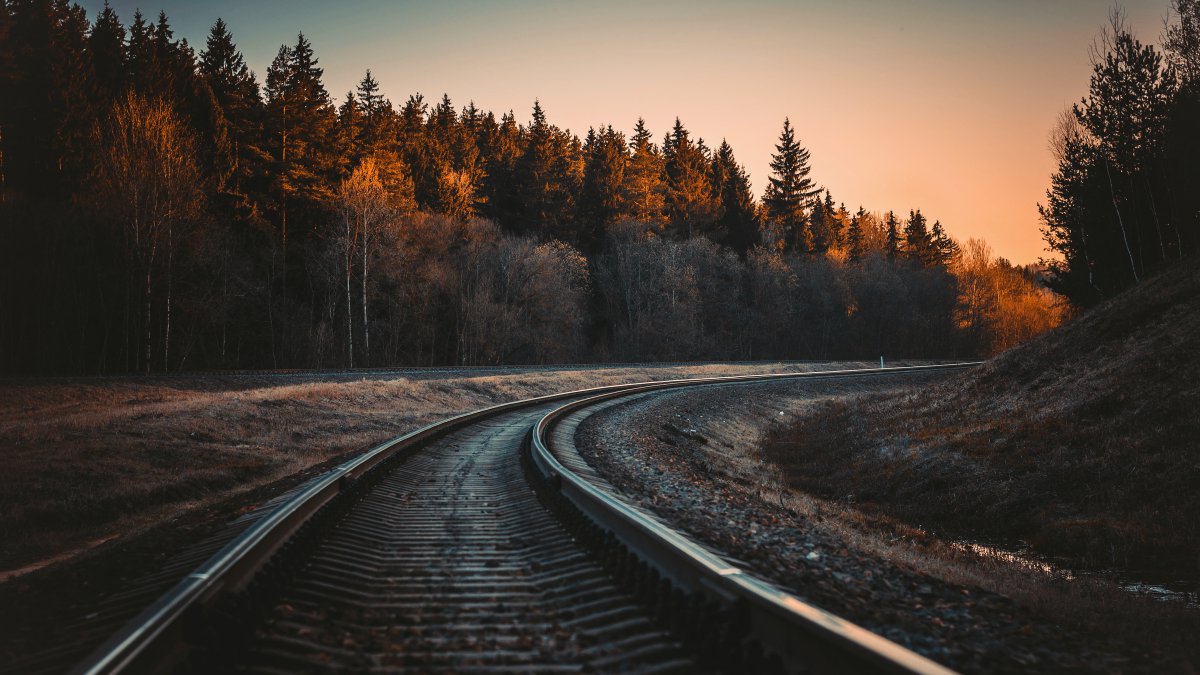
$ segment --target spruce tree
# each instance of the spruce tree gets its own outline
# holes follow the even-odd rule
[[[0,66],[0,73],[7,72],[0,95],[0,104],[6,184],[31,197],[45,196],[60,201],[78,187],[88,168],[85,161],[97,115],[108,112],[95,109],[89,73],[86,13],[79,5],[65,2],[8,2],[9,41],[0,45],[0,56],[9,56]]]
[[[370,69],[367,69],[363,78],[359,83],[356,90],[359,102],[364,113],[369,116],[377,112],[382,106],[384,100],[380,90],[379,82],[373,76]]]
[[[622,200],[624,213],[635,221],[657,227],[663,222],[666,208],[664,162],[658,148],[652,141],[652,136],[646,127],[644,119],[639,118],[630,141],[631,158],[625,174]]]
[[[866,252],[865,237],[863,231],[863,222],[866,216],[864,208],[861,205],[855,215],[851,218],[848,226],[846,240],[849,260],[856,262],[862,260]]]
[[[927,220],[920,210],[910,210],[910,215],[905,225],[904,238],[905,253],[908,258],[921,265],[927,267],[932,266],[935,262],[933,239],[927,224]]]
[[[576,198],[583,175],[582,145],[576,137],[548,123],[540,102],[535,100],[531,124],[527,133],[527,144],[520,163],[518,173],[524,210],[523,226],[542,237],[553,237],[570,241],[576,236],[569,231],[573,218]]]
[[[1113,13],[1109,28],[1102,34],[1100,42],[1107,51],[1093,54],[1093,68],[1088,95],[1074,107],[1075,115],[1095,140],[1098,164],[1108,182],[1112,214],[1119,237],[1112,237],[1124,250],[1130,276],[1135,283],[1150,269],[1169,259],[1178,258],[1182,238],[1171,227],[1169,217],[1165,228],[1158,211],[1168,208],[1171,201],[1160,181],[1166,127],[1176,87],[1174,69],[1163,67],[1161,54],[1152,45],[1144,45],[1126,29],[1120,14]]]
[[[593,130],[589,130],[589,140],[585,145],[586,163],[580,199],[579,208],[586,227],[580,242],[585,251],[594,250],[600,241],[605,227],[619,215],[622,204],[622,187],[629,158],[624,135],[610,125],[597,133]]]
[[[473,100],[469,100],[468,104],[461,110],[459,122],[462,128],[473,137],[477,135],[480,129],[484,116],[483,112],[475,105]]]
[[[127,80],[135,90],[146,93],[147,89],[148,74],[153,70],[155,58],[153,43],[153,29],[147,22],[142,12],[138,8],[134,13],[129,32],[126,66],[128,70]]]
[[[134,26],[131,30],[130,45],[131,64],[134,68],[132,82],[134,89],[143,95],[154,98],[160,98],[171,102],[181,109],[187,110],[193,94],[193,81],[195,74],[195,57],[187,42],[176,40],[165,11],[160,11],[155,24],[147,24],[142,20],[141,36],[137,40],[138,47],[135,53],[135,35],[140,15],[135,15]]]
[[[245,194],[252,191],[252,185],[258,184],[265,173],[262,129],[264,112],[257,81],[234,42],[233,37],[223,20],[218,18],[211,27],[205,50],[200,53],[199,71],[206,80],[228,123],[233,164],[229,189],[235,194]]]
[[[411,171],[417,201],[419,208],[432,210],[436,207],[437,195],[438,167],[428,139],[429,131],[426,126],[428,106],[420,92],[409,96],[399,115],[398,131],[401,157]]]
[[[331,143],[336,116],[334,105],[323,83],[323,71],[307,38],[301,33],[290,53],[287,86],[291,109],[292,130],[289,138],[295,142],[292,161],[287,165],[288,181],[300,205],[312,212],[305,215],[317,217],[331,194],[338,158]]]
[[[710,179],[708,173],[709,163],[702,146],[692,142],[686,129],[677,117],[673,130],[664,144],[664,152],[666,183],[666,203],[670,222],[678,237],[689,238],[714,219],[715,211]]]
[[[840,250],[845,248],[848,225],[851,217],[843,201],[839,206],[835,215],[835,220],[832,231],[832,246]]]
[[[501,121],[497,123],[492,113],[486,114],[480,124],[479,142],[484,163],[484,178],[481,190],[486,199],[485,214],[510,231],[520,231],[523,205],[519,182],[519,165],[523,152],[522,131],[516,121],[514,113],[510,111],[501,115]]]
[[[731,146],[723,139],[713,158],[711,172],[713,187],[718,209],[716,239],[742,255],[759,242],[759,235],[756,209],[748,175],[743,167],[735,158]]]
[[[887,258],[893,261],[903,257],[901,238],[899,231],[899,222],[893,211],[889,210],[885,219],[886,235],[885,250]]]
[[[357,143],[361,153],[365,156],[374,156],[381,180],[387,189],[387,175],[402,159],[399,118],[391,102],[382,95],[379,83],[368,68],[355,90],[356,98],[361,115],[361,122],[358,129]],[[407,169],[403,169],[405,183],[412,183],[412,178]]]
[[[812,170],[809,164],[810,153],[797,142],[789,119],[785,118],[782,132],[771,162],[772,175],[763,198],[763,203],[767,217],[779,227],[785,239],[785,244],[792,249],[807,251],[812,249],[811,233],[806,229],[805,212],[819,191],[808,176]]]
[[[840,247],[842,240],[841,226],[839,211],[835,207],[831,194],[827,189],[823,200],[814,200],[809,219],[809,229],[811,233],[812,251],[818,254],[824,254],[832,248]]]
[[[298,231],[307,234],[315,228],[329,199],[340,159],[335,151],[335,137],[336,111],[322,81],[323,74],[308,39],[301,33],[294,47],[282,46],[268,71],[266,79],[267,107],[267,144],[274,162],[275,189],[281,236],[286,243],[290,229],[295,230],[289,221],[299,219],[307,227]]]
[[[345,99],[338,109],[336,128],[336,144],[338,148],[340,174],[347,175],[358,166],[365,156],[369,153],[364,150],[363,140],[366,116],[362,106],[352,90],[346,93]],[[371,169],[377,173],[377,169],[372,164]]]
[[[457,159],[454,155],[454,149],[458,143],[457,136],[459,131],[458,116],[449,96],[444,94],[442,98],[430,113],[427,125],[427,140],[434,158],[439,167],[445,168],[458,169],[459,165]]]
[[[126,86],[125,48],[126,30],[107,0],[106,0],[88,38],[88,49],[90,53],[97,92],[97,104],[100,109],[107,109]]]
[[[931,231],[933,262],[939,266],[949,268],[958,260],[961,254],[960,248],[956,241],[947,235],[939,221],[935,221]]]

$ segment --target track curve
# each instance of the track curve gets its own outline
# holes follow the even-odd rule
[[[541,506],[527,484],[518,455],[527,430],[545,409],[507,413],[444,437],[377,484],[372,498],[357,505],[316,551],[279,600],[240,664],[251,672],[280,672],[379,669],[395,672],[441,670],[512,670],[524,672],[558,672],[578,669],[656,671],[694,669],[673,638],[627,594],[618,589],[603,570]]]
[[[903,370],[894,369],[698,379],[606,387],[505,404],[450,419],[379,446],[312,483],[226,547],[75,668],[79,673],[190,671],[323,672],[336,670],[533,672],[710,670],[730,666],[697,660],[697,649],[681,645],[679,632],[712,603],[683,586],[674,590],[646,585],[651,576],[621,574],[630,546],[601,531],[598,544],[580,531],[591,526],[561,508],[561,485],[572,480],[563,469],[534,471],[549,509],[532,492],[525,470],[539,461],[522,461],[532,426],[562,401],[688,386],[805,377],[855,376]],[[868,654],[877,671],[935,672],[921,661],[908,662],[902,649],[899,658]],[[733,663],[792,668],[792,664],[749,652]],[[650,601],[659,590],[667,594],[667,602]],[[911,368],[955,368],[973,363]]]

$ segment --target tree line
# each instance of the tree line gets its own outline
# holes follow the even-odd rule
[[[1141,42],[1129,29],[1120,10],[1114,9],[1107,26],[1097,37],[1090,51],[1092,70],[1087,95],[1064,112],[1051,133],[1050,145],[1058,165],[1044,204],[1039,205],[1044,237],[1054,257],[1048,261],[1050,286],[1080,306],[1090,306],[1134,284],[1183,257],[1195,254],[1200,243],[1200,86],[1200,0],[1172,0],[1171,17],[1163,28],[1162,49]]]
[[[1036,273],[991,257],[983,242],[958,243],[917,208],[903,214],[850,210],[811,178],[810,155],[785,119],[761,201],[728,142],[711,147],[679,121],[658,141],[640,118],[629,137],[609,124],[591,128],[582,137],[552,123],[536,100],[529,121],[414,94],[396,106],[370,71],[338,102],[327,92],[315,50],[303,34],[277,52],[261,83],[246,64],[227,25],[218,18],[199,52],[175,36],[165,13],[150,21],[138,11],[127,27],[107,3],[94,21],[68,0],[5,0],[0,5],[0,364],[4,372],[103,372],[248,367],[350,367],[586,361],[942,356],[990,353],[1054,324],[1061,310]]]

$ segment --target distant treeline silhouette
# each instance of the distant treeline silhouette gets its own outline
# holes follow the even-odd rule
[[[728,142],[712,148],[677,122],[658,144],[640,118],[629,138],[609,125],[588,130],[583,138],[552,124],[536,101],[528,124],[443,98],[431,106],[417,93],[398,107],[384,97],[370,70],[338,106],[328,93],[312,46],[304,36],[280,49],[260,85],[219,18],[199,53],[174,36],[165,13],[152,22],[136,12],[128,29],[108,5],[91,24],[82,8],[61,0],[5,0],[0,6],[0,365],[3,372],[102,372],[251,367],[320,367],[640,360],[959,356],[997,351],[1055,325],[1061,310],[1034,270],[1014,267],[974,239],[961,245],[916,208],[905,215],[849,210],[810,178],[809,155],[785,119],[761,201]]]

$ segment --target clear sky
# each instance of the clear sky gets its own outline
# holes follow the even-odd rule
[[[904,212],[919,207],[957,238],[984,237],[1000,255],[1019,263],[1034,262],[1043,252],[1036,211],[1054,167],[1047,148],[1048,133],[1059,111],[1085,94],[1090,71],[1087,50],[1112,4],[1104,0],[744,0],[737,2],[622,0],[542,0],[406,2],[355,0],[327,3],[270,0],[199,2],[192,0],[111,0],[125,24],[138,6],[150,18],[165,9],[176,33],[199,50],[215,17],[223,17],[260,81],[281,43],[293,44],[301,30],[312,42],[331,95],[340,100],[370,68],[397,106],[415,91],[434,102],[447,92],[457,108],[473,99],[478,107],[499,113],[511,109],[527,124],[534,99],[539,98],[551,122],[583,135],[588,127],[611,123],[628,134],[642,115],[658,140],[679,116],[690,131],[715,147],[724,137],[750,172],[755,192],[761,194],[783,118],[789,116],[800,140],[811,152],[812,177],[851,209]],[[1123,3],[1134,31],[1145,42],[1158,43],[1168,0],[1129,0]],[[82,1],[93,18],[104,0]]]

